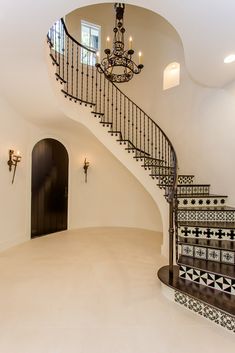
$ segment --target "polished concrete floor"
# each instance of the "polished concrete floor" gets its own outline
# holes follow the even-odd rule
[[[63,232],[29,241],[0,254],[0,353],[7,353],[163,353],[233,352],[235,348],[235,335],[192,313],[171,302],[162,295],[159,282],[156,275],[158,267],[167,262],[160,255],[161,234],[137,229],[111,228],[92,228],[80,230]]]

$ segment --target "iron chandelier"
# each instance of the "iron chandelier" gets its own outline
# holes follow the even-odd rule
[[[107,47],[104,52],[107,56],[103,58],[100,63],[95,63],[99,73],[104,73],[107,79],[113,82],[120,83],[127,82],[131,80],[135,74],[139,74],[144,67],[141,62],[141,51],[139,54],[139,64],[137,65],[132,59],[134,52],[132,48],[132,37],[129,38],[129,49],[125,51],[124,37],[125,31],[123,18],[124,14],[125,4],[121,3],[115,3],[114,8],[116,12],[115,26],[113,30],[114,34],[112,51]],[[106,42],[108,47],[109,41],[109,36]]]

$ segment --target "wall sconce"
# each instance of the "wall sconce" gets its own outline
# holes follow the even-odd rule
[[[11,172],[12,171],[12,167],[14,167],[13,174],[12,183],[13,185],[14,181],[16,170],[17,165],[21,160],[20,152],[18,150],[16,155],[15,153],[14,155],[14,150],[9,150],[9,159],[7,163],[9,167],[9,171]]]
[[[89,162],[85,159],[87,158],[85,158],[83,167],[85,175],[85,181],[87,184],[87,173],[89,165]]]

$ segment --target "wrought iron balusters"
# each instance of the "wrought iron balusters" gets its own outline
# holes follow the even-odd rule
[[[165,189],[165,196],[169,204],[169,227],[170,253],[169,258],[171,269],[173,265],[173,242],[175,227],[177,220],[176,214],[177,210],[176,194],[177,186],[177,158],[173,147],[168,138],[159,126],[136,104],[120,90],[118,86],[106,79],[104,75],[98,71],[94,65],[96,60],[96,53],[78,42],[69,34],[62,19],[60,24],[53,25],[48,34],[48,41],[50,48],[50,55],[56,68],[56,73],[57,77],[64,86],[62,90],[70,99],[93,107],[93,112],[101,118],[101,122],[107,123],[109,127],[109,131],[117,135],[120,143],[124,142],[127,146],[129,152],[132,150],[135,154],[136,159],[143,159],[145,167],[151,170],[151,174],[157,181],[159,187]]]

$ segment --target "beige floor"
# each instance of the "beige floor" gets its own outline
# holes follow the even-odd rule
[[[166,262],[160,255],[160,234],[148,231],[130,229],[96,228],[64,232],[33,240],[4,252],[0,254],[0,353],[179,353],[188,353],[233,352],[235,348],[235,336],[219,327],[169,301],[161,294],[159,282],[156,275],[157,268]]]

